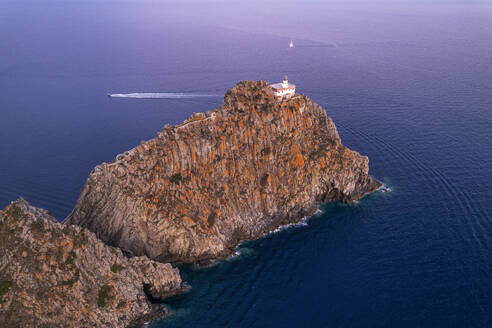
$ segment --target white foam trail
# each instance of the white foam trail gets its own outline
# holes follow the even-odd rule
[[[212,94],[204,94],[182,93],[128,93],[124,94],[120,93],[116,93],[114,94],[108,94],[109,97],[116,98],[126,98],[149,99],[184,99],[188,98],[209,97],[218,97],[218,95]]]

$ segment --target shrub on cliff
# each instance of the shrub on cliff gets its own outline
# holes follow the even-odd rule
[[[169,178],[170,182],[177,184],[178,184],[182,181],[182,177],[180,173],[175,173],[177,174],[174,174]]]
[[[115,262],[111,267],[111,271],[114,273],[117,273],[121,271],[125,268],[124,266],[119,264]]]
[[[115,297],[112,295],[113,289],[113,287],[109,285],[106,284],[101,287],[98,293],[98,297],[97,302],[98,307],[102,308],[106,306],[108,301]]]
[[[10,281],[6,280],[2,280],[1,282],[0,280],[0,297],[9,292],[10,289],[13,285],[14,284]]]

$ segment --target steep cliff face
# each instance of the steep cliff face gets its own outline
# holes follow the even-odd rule
[[[179,272],[170,265],[152,261],[145,257],[126,258],[120,250],[104,245],[93,233],[77,226],[64,226],[58,223],[44,210],[32,207],[25,201],[21,199],[0,211],[0,322],[2,327],[126,327],[138,321],[159,315],[149,302],[144,289],[155,298],[167,297],[184,290]]]
[[[266,82],[245,81],[239,83],[225,94],[222,106],[218,110],[195,114],[183,123],[173,127],[166,125],[156,137],[117,157],[111,164],[103,163],[91,173],[74,209],[69,222],[87,227],[108,243],[118,246],[130,254],[145,255],[161,261],[178,261],[191,262],[222,258],[230,254],[240,240],[256,238],[277,226],[300,220],[304,216],[314,213],[319,202],[336,201],[351,202],[380,186],[368,174],[368,158],[343,146],[335,126],[322,108],[303,95],[298,95],[286,100],[276,99]]]

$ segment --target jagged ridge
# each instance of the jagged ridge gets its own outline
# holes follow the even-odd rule
[[[152,261],[145,257],[126,258],[120,250],[104,245],[92,232],[78,226],[65,226],[59,223],[45,210],[32,207],[24,199],[20,199],[0,211],[0,316],[3,327],[127,327],[137,322],[158,316],[162,316],[163,312],[150,303],[144,290],[155,298],[167,297],[185,290],[178,271],[170,265]]]

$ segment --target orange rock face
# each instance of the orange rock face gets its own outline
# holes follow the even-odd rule
[[[0,211],[0,327],[101,327],[123,328],[163,313],[156,313],[154,306],[147,300],[147,294],[160,298],[173,295],[185,290],[178,270],[169,264],[154,262],[145,257],[126,258],[119,249],[106,246],[91,232],[78,226],[65,226],[59,223],[44,210],[30,206],[26,201],[20,199]],[[148,286],[144,292],[144,285]]]
[[[322,108],[303,95],[298,95],[286,100],[275,98],[267,82],[244,81],[239,83],[225,94],[222,108],[202,114],[196,114],[181,124],[173,127],[167,126],[154,138],[117,157],[112,163],[103,163],[91,173],[70,219],[71,223],[81,225],[93,231],[102,239],[135,255],[146,255],[157,260],[191,262],[222,258],[232,253],[239,240],[256,238],[280,225],[294,222],[313,213],[320,202],[335,201],[350,202],[377,188],[379,184],[369,176],[368,158],[343,146],[335,126]]]

